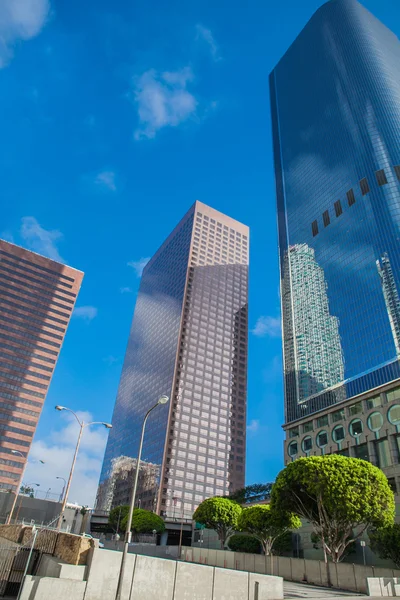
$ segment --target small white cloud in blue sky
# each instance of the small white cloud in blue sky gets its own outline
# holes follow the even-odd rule
[[[105,170],[98,173],[95,177],[94,181],[97,186],[102,189],[106,191],[117,192],[116,177],[116,173],[111,170]]]
[[[143,257],[136,261],[132,261],[128,262],[128,266],[132,267],[136,273],[137,277],[141,277],[144,268],[149,261],[151,257]]]
[[[48,18],[50,10],[50,4],[49,0],[0,0],[0,68],[6,67],[13,55],[13,49],[16,43],[36,37],[44,26]]]
[[[187,89],[189,84],[193,79],[193,73],[189,66],[177,71],[160,73],[153,69],[147,71],[135,80],[134,97],[137,106],[139,121],[139,126],[135,132],[134,136],[136,140],[147,138],[154,138],[157,132],[164,127],[177,126],[195,113],[198,102],[193,94]]]
[[[272,337],[277,338],[281,336],[281,321],[279,317],[264,316],[260,316],[257,321],[254,328],[251,331],[255,336],[260,337]]]
[[[93,306],[79,306],[81,307],[76,307],[73,312],[73,316],[84,320],[89,321],[93,320],[97,315],[97,308]]]
[[[57,230],[46,230],[39,224],[35,217],[28,216],[22,218],[22,223],[20,233],[24,246],[31,250],[58,262],[65,262],[60,255],[56,244],[63,239],[63,234]]]
[[[131,288],[126,286],[127,287],[121,287],[120,289],[120,293],[123,294],[128,293],[132,293],[132,289]]]
[[[256,419],[252,419],[254,420],[251,420],[247,427],[247,432],[251,434],[255,434],[259,431],[260,427],[260,421]]]
[[[206,28],[201,24],[196,24],[196,30],[197,34],[196,36],[196,40],[203,40],[207,44],[212,57],[215,62],[222,60],[220,55],[218,46],[210,29]]]

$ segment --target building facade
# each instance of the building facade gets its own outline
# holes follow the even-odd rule
[[[55,367],[82,280],[83,273],[0,239],[0,488],[15,491],[18,486]]]
[[[270,75],[270,85],[278,217],[284,346],[286,461],[309,453],[349,452],[351,456],[365,455],[365,443],[371,461],[387,469],[383,448],[393,464],[399,462],[392,396],[399,386],[400,280],[400,40],[356,0],[330,0],[317,11]],[[376,411],[382,416],[382,425],[376,430],[377,422]]]
[[[249,231],[247,227],[225,215],[197,201],[145,267],[141,281],[124,363],[97,496],[96,510],[109,510],[120,503],[127,503],[135,471],[141,428],[144,415],[163,393],[171,398],[167,405],[157,407],[148,419],[140,469],[138,500],[141,507],[156,511],[167,517],[178,516],[190,518],[198,504],[207,497],[226,494],[244,485],[245,469],[247,358],[247,304],[249,241]]]

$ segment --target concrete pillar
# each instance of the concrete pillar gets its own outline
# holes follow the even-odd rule
[[[161,535],[160,540],[160,544],[161,546],[165,546],[167,545],[168,537],[168,531],[164,531]]]

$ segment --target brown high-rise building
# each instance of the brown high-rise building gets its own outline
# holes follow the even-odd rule
[[[143,272],[113,417],[113,427],[108,440],[98,494],[97,509],[108,510],[117,504],[127,503],[135,470],[142,422],[146,412],[164,393],[171,399],[169,404],[157,407],[148,420],[142,456],[141,475],[139,479],[138,499],[142,508],[155,509],[163,515],[191,517],[195,509],[205,498],[225,495],[245,485],[245,448],[248,310],[247,306],[249,239],[249,227],[197,201],[147,264]],[[115,485],[121,479],[126,487]]]
[[[67,328],[81,284],[83,273],[0,239],[0,488],[16,491],[25,466],[28,454]]]

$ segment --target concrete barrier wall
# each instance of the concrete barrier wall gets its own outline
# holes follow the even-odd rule
[[[323,561],[282,557],[276,557],[222,551],[199,548],[182,548],[181,559],[187,562],[206,564],[219,567],[227,565],[231,568],[241,571],[279,576],[289,581],[303,582],[328,587],[328,577],[326,565]],[[400,578],[400,570],[396,570],[344,563],[334,564],[329,562],[329,572],[331,583],[333,587],[364,594],[368,592],[367,579],[373,577],[386,578]]]
[[[86,586],[86,582],[69,579],[61,579],[46,577],[32,576],[28,576],[25,581],[20,600],[80,600],[84,600],[84,595]]]
[[[222,567],[211,567],[206,564],[173,561],[142,555],[127,554],[128,561],[123,583],[123,600],[252,600],[283,600],[283,580],[279,577],[243,572]],[[88,567],[88,579],[84,600],[108,600],[115,597],[122,553],[114,551],[94,548]],[[210,555],[201,557],[199,552],[194,554],[192,547],[190,555],[206,561],[210,559],[227,564],[233,554],[224,552],[218,557],[214,550]],[[57,600],[64,600],[64,596],[57,596]],[[66,600],[72,600],[69,596]]]

